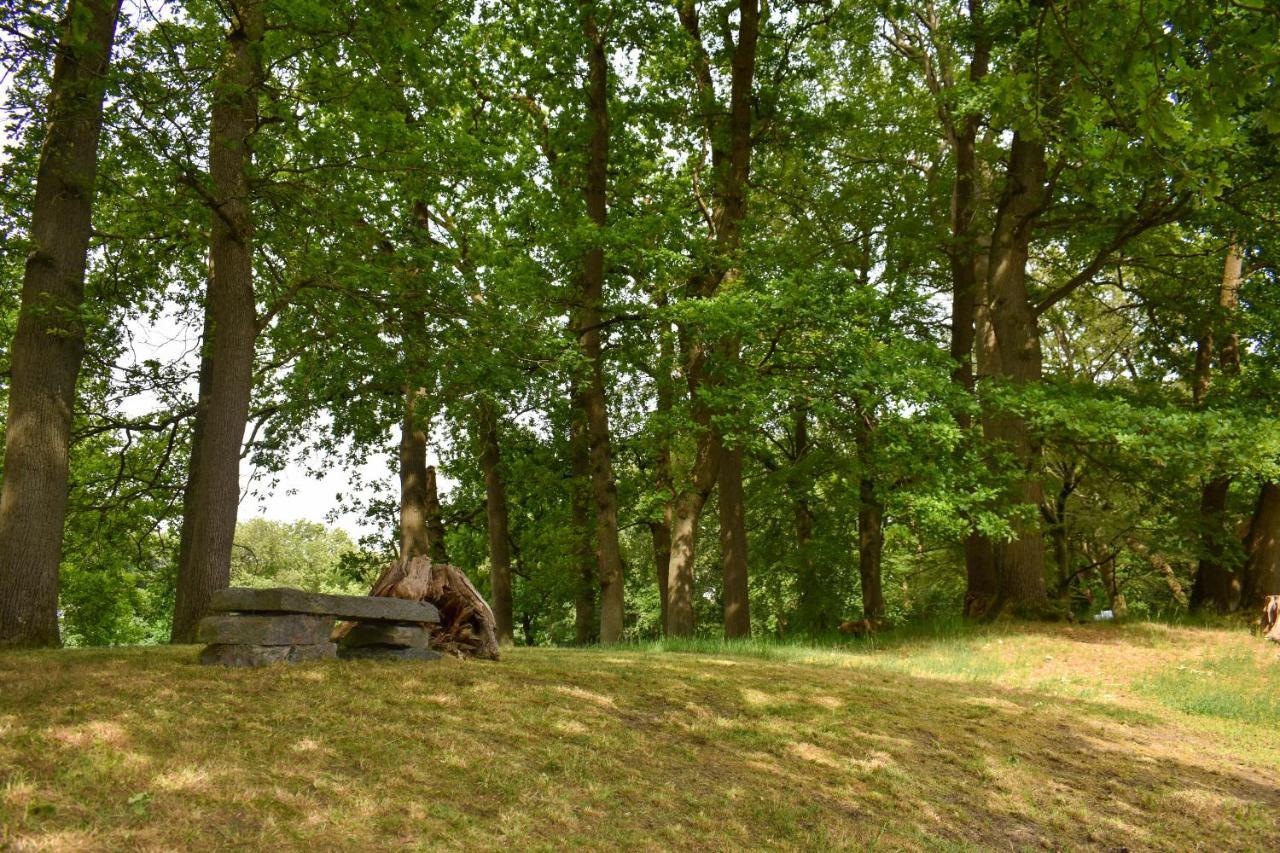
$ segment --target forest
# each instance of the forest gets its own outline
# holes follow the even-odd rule
[[[5,445],[0,480],[0,647],[190,642],[216,591],[252,575],[260,550],[289,551],[288,573],[258,579],[363,594],[388,562],[422,554],[463,569],[492,605],[500,641],[518,645],[590,645],[672,638],[819,638],[933,621],[1251,618],[1280,584],[1280,9],[1268,0],[577,0],[404,0],[12,0],[0,12],[3,149],[0,165],[0,363]],[[347,478],[334,506],[365,520],[358,542],[310,517],[273,528],[242,511],[242,498],[294,464]]]

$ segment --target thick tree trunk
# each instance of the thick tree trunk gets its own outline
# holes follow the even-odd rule
[[[604,275],[604,249],[598,244],[590,247],[583,256],[581,303],[577,327],[581,345],[591,370],[589,380],[581,396],[585,408],[595,511],[596,554],[601,594],[600,611],[600,642],[615,643],[622,639],[624,620],[624,582],[618,528],[617,492],[612,463],[601,340]],[[608,93],[608,61],[605,44],[598,27],[592,0],[580,0],[584,32],[588,43],[587,60],[586,114],[590,132],[587,143],[584,199],[588,216],[596,226],[603,228],[607,221],[607,178],[609,143]]]
[[[405,388],[405,415],[402,425],[399,451],[400,504],[400,562],[407,562],[413,557],[430,555],[430,538],[428,528],[428,506],[426,452],[426,433],[419,426],[416,413],[417,391],[411,388]]]
[[[722,448],[718,475],[720,532],[722,556],[724,611],[724,630],[726,638],[750,637],[749,594],[745,510],[742,480],[742,451],[740,447]]]
[[[883,531],[883,506],[876,494],[873,480],[864,476],[860,481],[859,534],[859,565],[864,619],[877,620],[884,618],[885,606],[882,585],[882,560],[884,540]]]
[[[591,462],[587,438],[585,407],[577,400],[578,392],[575,388],[571,396],[574,398],[570,413],[570,437],[569,444],[571,475],[570,496],[572,549],[571,555],[576,576],[575,605],[575,639],[578,645],[591,644],[598,636],[595,605],[597,566],[594,545],[594,525],[592,513]]]
[[[1194,611],[1212,607],[1220,613],[1230,612],[1239,599],[1241,579],[1228,565],[1227,545],[1232,536],[1226,510],[1231,480],[1225,476],[1214,476],[1202,489],[1199,511],[1202,537],[1201,546],[1202,551],[1192,589],[1190,605]],[[1212,383],[1212,364],[1216,340],[1220,340],[1217,349],[1218,371],[1227,376],[1239,374],[1239,334],[1229,328],[1224,336],[1215,335],[1214,323],[1209,322],[1198,342],[1193,380],[1193,404],[1198,408],[1206,407]],[[1242,276],[1243,260],[1239,247],[1233,244],[1228,248],[1219,289],[1218,303],[1224,318],[1229,319],[1238,307],[1238,294]]]
[[[792,500],[797,554],[797,610],[802,629],[815,633],[820,633],[832,627],[835,620],[831,619],[830,604],[833,600],[832,591],[821,586],[814,561],[810,552],[814,521],[810,499],[811,491],[807,477],[799,477],[793,483],[795,493]],[[795,464],[800,466],[809,449],[808,428],[808,407],[800,403],[796,408],[792,440]]]
[[[720,447],[713,430],[711,413],[699,391],[713,379],[707,375],[707,351],[703,345],[681,336],[681,344],[694,424],[698,434],[689,485],[674,497],[671,526],[671,548],[668,572],[668,586],[667,635],[674,637],[692,636],[695,629],[693,603],[694,570],[698,527],[702,510],[717,482],[720,459]]]
[[[500,469],[500,441],[498,417],[494,403],[483,399],[479,406],[478,421],[482,468],[485,482],[486,496],[486,510],[492,603],[497,639],[500,644],[509,645],[514,642],[512,581],[510,555],[508,510],[504,485]]]
[[[686,290],[691,298],[712,298],[726,280],[736,280],[735,264],[747,207],[747,193],[751,162],[755,64],[761,17],[759,0],[738,0],[738,37],[732,49],[727,112],[719,105],[709,58],[702,40],[698,8],[694,0],[682,0],[677,10],[680,21],[691,41],[694,52],[694,81],[711,150],[712,167],[715,174],[711,223],[717,257],[707,267],[691,277]],[[695,628],[692,598],[697,527],[703,507],[719,476],[719,443],[700,393],[704,386],[715,381],[707,366],[708,342],[691,340],[686,329],[681,344],[690,399],[699,433],[689,484],[675,497],[671,534],[672,546],[669,564],[667,631],[669,636],[691,636]]]
[[[105,83],[119,10],[119,0],[70,0],[50,86],[47,134],[41,153],[31,220],[31,250],[25,265],[18,325],[11,349],[11,372],[0,501],[0,646],[57,646],[60,642],[57,613],[58,576],[68,492],[70,432],[77,380],[83,353],[84,331],[80,321],[102,119]]]
[[[1242,610],[1253,610],[1262,606],[1269,596],[1280,595],[1280,484],[1268,482],[1262,485],[1259,496],[1245,541],[1246,561],[1244,574],[1246,581],[1240,606]]]
[[[433,562],[447,563],[448,559],[445,541],[445,532],[438,492],[436,473],[434,466],[427,466],[425,470],[426,476],[426,502],[425,506],[427,533],[428,554]]]
[[[172,642],[192,642],[198,621],[206,614],[212,593],[229,585],[230,559],[239,500],[239,464],[252,390],[252,375],[257,324],[253,284],[253,226],[248,175],[252,157],[250,141],[257,124],[257,100],[261,82],[259,50],[265,27],[263,0],[233,0],[234,19],[227,34],[224,57],[214,85],[210,130],[209,165],[212,205],[205,335],[202,350],[202,378],[184,507]]]
[[[710,489],[703,490],[693,489],[678,496],[675,502],[671,530],[671,547],[669,563],[667,621],[666,635],[670,637],[688,637],[693,635],[695,628],[693,605],[694,566],[698,525],[702,509]]]
[[[1046,167],[1044,143],[1015,132],[1011,145],[1006,180],[993,228],[987,282],[991,321],[999,354],[1000,377],[1016,386],[1039,382],[1042,374],[1042,355],[1036,315],[1027,290],[1026,272],[1034,223],[1044,204]],[[1044,540],[1035,520],[1015,522],[1013,539],[994,544],[1000,599],[1021,611],[1034,614],[1044,609],[1047,601]],[[1014,504],[1030,505],[1037,513],[1044,494],[1039,472],[1041,449],[1024,417],[1014,413],[996,412],[985,418],[984,429],[987,438],[1011,451],[1020,469],[1009,497]]]
[[[990,538],[974,531],[965,540],[966,589],[963,612],[967,618],[982,619],[994,614],[994,608],[999,598],[999,586],[994,547]],[[984,246],[975,258],[975,264],[978,294],[975,309],[975,358],[978,377],[991,377],[1000,373],[999,354],[991,321],[989,301],[986,295],[987,253]]]

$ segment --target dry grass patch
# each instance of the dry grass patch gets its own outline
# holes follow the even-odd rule
[[[190,647],[0,654],[0,845],[54,849],[475,849],[974,848],[1274,849],[1280,847],[1280,747],[1275,654],[1244,634],[1138,626],[999,633],[858,652],[795,648],[759,654],[718,648],[713,655],[631,650],[512,650],[501,664],[447,661],[427,665],[344,662],[241,671],[197,667]],[[1188,683],[1204,688],[1189,700]]]

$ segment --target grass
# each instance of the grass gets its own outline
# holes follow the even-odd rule
[[[1280,664],[1275,649],[1242,632],[1148,625],[1090,625],[894,637],[843,647],[699,642],[596,650],[514,649],[497,665],[449,660],[427,665],[343,662],[249,671],[196,667],[193,647],[0,653],[0,849],[521,849],[1063,849],[1088,848],[1256,850],[1280,848]]]

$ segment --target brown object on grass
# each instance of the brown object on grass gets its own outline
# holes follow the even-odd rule
[[[843,621],[839,626],[840,633],[851,636],[861,637],[868,636],[875,633],[878,629],[880,624],[879,620],[873,619],[866,618],[856,621]]]
[[[1276,642],[1280,642],[1280,595],[1270,595],[1265,600],[1262,615],[1259,622],[1260,631],[1266,639]]]
[[[462,571],[453,565],[433,562],[426,556],[415,556],[406,561],[397,561],[389,565],[372,587],[369,595],[428,602],[435,605],[440,612],[440,623],[432,630],[431,647],[440,652],[458,656],[497,660],[499,653],[494,614],[489,605]],[[353,629],[355,623],[348,623],[335,632],[335,639],[340,639]]]

